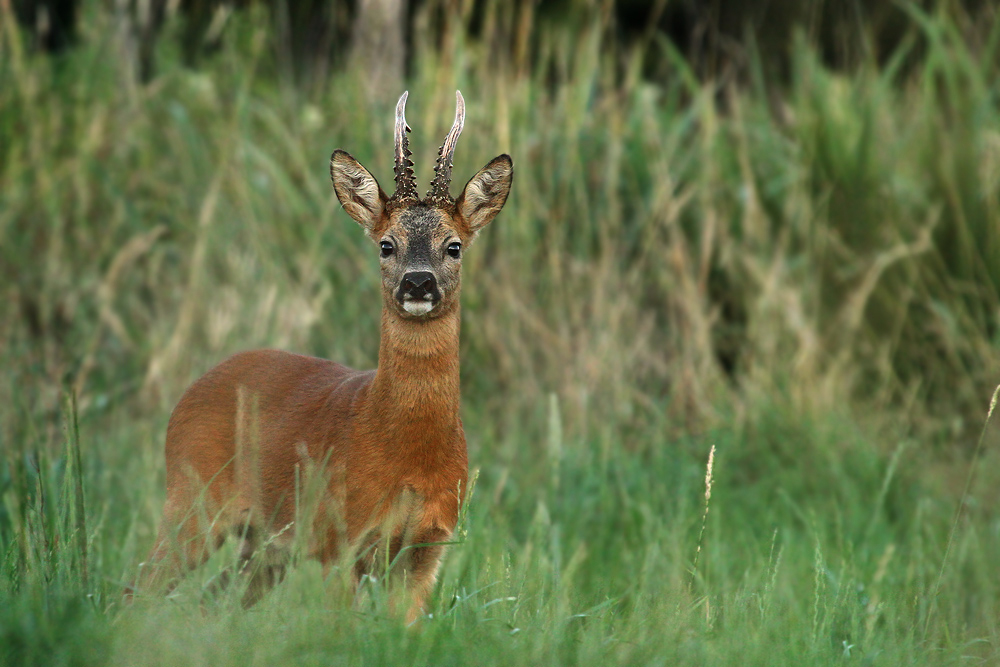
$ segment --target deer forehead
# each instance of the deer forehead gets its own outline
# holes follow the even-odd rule
[[[404,241],[407,245],[442,242],[451,237],[459,235],[459,231],[455,224],[453,217],[450,213],[439,208],[417,205],[399,211],[393,215],[386,233]]]

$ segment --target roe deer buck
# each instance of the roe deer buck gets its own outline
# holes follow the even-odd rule
[[[347,152],[337,149],[330,158],[333,187],[344,209],[380,247],[382,287],[381,337],[377,370],[360,372],[330,361],[273,350],[248,351],[229,358],[197,380],[182,396],[169,421],[165,445],[167,494],[158,538],[134,585],[139,591],[155,593],[172,589],[184,572],[202,563],[231,533],[239,537],[241,569],[250,578],[243,604],[250,606],[285,573],[294,532],[305,531],[306,555],[320,559],[326,569],[338,562],[352,562],[354,580],[399,557],[392,577],[401,571],[409,604],[407,622],[415,621],[434,582],[446,542],[455,528],[467,483],[467,450],[460,416],[459,371],[460,270],[463,251],[504,206],[514,176],[511,158],[504,153],[491,161],[470,180],[457,200],[449,195],[453,154],[464,123],[464,100],[458,92],[455,121],[440,150],[431,189],[423,201],[418,197],[408,143],[404,93],[397,104],[395,122],[395,193],[388,198],[373,176]],[[321,493],[326,509],[300,527],[295,525],[298,478],[310,461],[321,473]],[[242,443],[252,431],[252,446]]]

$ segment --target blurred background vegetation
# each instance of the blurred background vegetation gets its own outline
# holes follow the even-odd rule
[[[326,175],[333,148],[349,149],[391,191],[392,104],[407,88],[418,181],[427,182],[459,88],[468,102],[467,126],[456,155],[456,182],[502,151],[515,158],[516,184],[502,216],[482,234],[465,262],[462,393],[472,462],[483,470],[472,516],[490,537],[451,557],[443,586],[460,590],[505,569],[512,600],[536,585],[536,626],[569,642],[510,656],[507,664],[550,655],[637,664],[645,647],[670,643],[676,664],[716,655],[769,657],[786,627],[785,651],[833,660],[853,641],[873,643],[908,665],[927,647],[994,658],[1000,588],[990,577],[999,547],[997,429],[981,430],[1000,369],[1000,27],[995,4],[982,0],[885,1],[385,0],[276,2],[0,0],[0,466],[0,542],[10,644],[24,661],[83,636],[110,647],[116,590],[149,548],[162,500],[162,439],[170,410],[187,384],[233,351],[270,345],[367,368],[376,365],[379,297],[376,251],[338,206]],[[701,561],[694,557],[708,447],[719,444],[715,502],[723,508]],[[620,624],[597,625],[592,645],[556,622],[612,599]],[[735,642],[710,644],[723,630],[720,609],[729,609]],[[649,618],[668,619],[676,634],[650,635]],[[468,645],[506,646],[463,627]],[[768,594],[785,600],[784,613],[764,614]],[[420,655],[437,655],[413,638],[394,638]],[[893,594],[872,594],[896,569]],[[753,595],[762,618],[746,616]],[[619,637],[610,658],[602,638]]]

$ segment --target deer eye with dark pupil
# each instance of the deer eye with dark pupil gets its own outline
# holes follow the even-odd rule
[[[392,243],[388,241],[383,241],[380,243],[381,253],[381,257],[387,257],[391,255],[394,251],[394,247]]]
[[[451,257],[456,258],[460,257],[461,244],[457,242],[453,242],[447,246],[447,252]]]

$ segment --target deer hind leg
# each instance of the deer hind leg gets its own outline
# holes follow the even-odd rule
[[[213,580],[206,593],[206,598],[217,597],[235,582],[244,587],[240,603],[245,609],[253,606],[272,588],[283,580],[290,560],[289,540],[283,539],[280,533],[269,538],[267,542],[262,544],[260,536],[267,533],[249,521],[249,511],[243,511],[241,520],[233,529],[239,541],[237,562],[224,570]]]
[[[246,587],[240,603],[245,609],[254,605],[272,588],[283,580],[285,575],[290,558],[289,547],[279,538],[273,538],[262,546],[259,539],[260,531],[253,526],[248,526],[241,538],[239,571],[246,579]]]
[[[235,524],[233,503],[224,500],[233,496],[228,485],[220,484],[221,480],[210,480],[208,484],[201,484],[192,472],[190,484],[178,486],[172,493],[169,487],[157,538],[147,560],[142,564],[133,589],[143,594],[164,595],[170,592],[189,571],[204,563],[223,543]],[[133,590],[126,590],[127,599]]]
[[[186,573],[204,563],[224,542],[230,526],[223,513],[219,512],[210,515],[203,503],[179,502],[168,497],[156,541],[146,561],[140,565],[140,572],[135,581],[134,590],[144,594],[166,594],[173,590]]]

